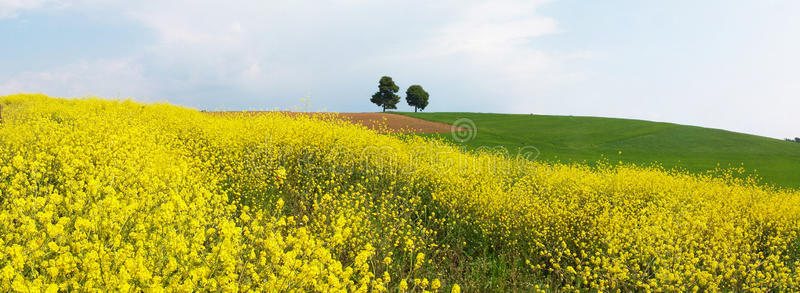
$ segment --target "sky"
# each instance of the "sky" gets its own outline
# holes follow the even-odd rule
[[[430,94],[430,104],[424,111],[520,113],[634,118],[718,128],[777,138],[800,136],[800,16],[800,1],[788,0],[627,1],[623,0],[483,1],[367,1],[363,0],[311,1],[116,1],[0,0],[0,96],[22,92],[64,97],[98,96],[108,98],[128,98],[143,102],[166,102],[204,110],[298,110],[356,112],[380,111],[379,107],[368,102],[382,75],[392,76],[400,88],[401,97],[411,84],[421,84]],[[403,99],[397,110],[412,111]]]

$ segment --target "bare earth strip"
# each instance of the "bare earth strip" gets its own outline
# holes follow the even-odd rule
[[[306,115],[311,116],[320,114],[333,116],[353,123],[362,125],[368,128],[381,132],[404,133],[444,133],[453,131],[452,126],[444,123],[434,122],[402,115],[387,113],[328,113],[306,112],[280,112],[289,115]],[[214,114],[235,113],[237,112],[207,112]],[[248,111],[247,114],[269,113],[271,112],[252,112]],[[460,127],[454,130],[460,131],[465,130]]]
[[[387,113],[338,113],[338,116],[351,122],[363,125],[374,130],[407,133],[441,133],[450,132],[454,129],[449,124],[434,122],[402,115]]]

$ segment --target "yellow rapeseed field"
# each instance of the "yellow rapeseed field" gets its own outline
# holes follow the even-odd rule
[[[60,99],[22,94],[0,98],[4,116],[0,126],[0,291],[269,291],[447,292],[505,290],[536,291],[726,291],[780,292],[800,290],[800,192],[759,187],[750,181],[620,165],[593,167],[542,163],[489,153],[468,153],[442,142],[410,136],[380,134],[330,117],[289,117],[279,113],[257,115],[235,114],[213,115],[165,104],[145,105],[133,102],[96,99]]]

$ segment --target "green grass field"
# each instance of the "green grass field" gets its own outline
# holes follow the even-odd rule
[[[451,134],[420,134],[425,136],[440,137],[470,149],[503,146],[513,155],[519,147],[534,146],[541,152],[537,160],[556,162],[581,162],[593,164],[601,160],[648,165],[658,163],[667,168],[679,168],[700,174],[718,167],[743,167],[750,173],[754,172],[762,178],[762,183],[783,187],[800,188],[800,144],[776,139],[716,129],[640,120],[593,117],[561,116],[518,114],[452,113],[416,113],[400,112],[399,114],[450,124],[461,118],[473,120],[477,130],[475,138],[464,142],[456,142]]]

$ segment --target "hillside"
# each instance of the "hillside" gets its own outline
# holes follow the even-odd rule
[[[170,105],[87,99],[58,99],[24,94],[0,97],[4,109],[0,141],[0,292],[116,291],[381,292],[666,292],[800,292],[800,191],[770,189],[732,178],[722,179],[627,165],[592,168],[577,164],[555,164],[462,151],[438,140],[410,135],[386,135],[335,117],[273,113],[212,115]]]
[[[702,173],[720,167],[743,167],[751,174],[753,170],[763,179],[763,183],[796,188],[800,187],[800,144],[764,137],[715,129],[641,120],[589,117],[513,114],[453,113],[398,113],[437,122],[452,123],[461,118],[472,119],[478,130],[473,140],[455,143],[472,149],[482,146],[503,146],[512,151],[523,146],[534,146],[542,152],[537,159],[552,162],[584,162],[592,164],[605,157],[610,161],[649,165],[658,161],[666,168],[680,167],[694,173]],[[452,136],[447,134],[422,134],[426,136],[437,136],[452,141]]]

